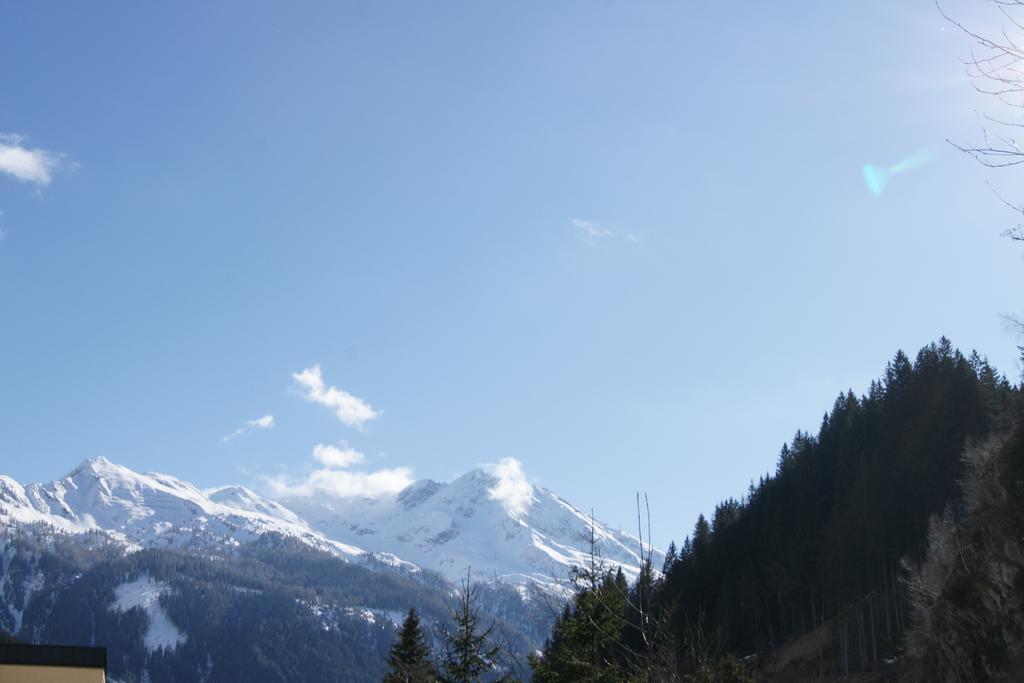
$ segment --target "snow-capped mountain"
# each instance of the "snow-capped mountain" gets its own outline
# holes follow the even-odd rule
[[[64,477],[48,484],[23,486],[11,478],[0,474],[0,524],[21,524],[42,523],[68,533],[99,531],[135,547],[177,547],[215,545],[237,545],[250,542],[266,533],[272,532],[299,539],[312,546],[350,557],[361,555],[364,551],[325,538],[312,530],[294,513],[241,487],[227,487],[204,493],[191,484],[163,474],[140,474],[101,457],[85,461]]]
[[[448,484],[427,480],[418,481],[394,496],[369,499],[293,499],[284,502],[315,529],[329,538],[376,552],[390,552],[403,559],[438,572],[453,582],[465,579],[469,568],[475,578],[522,585],[532,583],[551,586],[564,582],[571,567],[589,564],[592,531],[594,551],[606,564],[621,566],[629,579],[635,578],[641,564],[640,543],[636,538],[599,522],[547,489],[519,481],[515,500],[509,501],[500,488],[503,479],[493,466],[474,469]]]
[[[475,580],[493,580],[522,587],[533,583],[552,590],[565,580],[571,566],[588,563],[591,546],[607,564],[620,566],[631,579],[641,565],[639,540],[591,518],[549,490],[527,484],[523,478],[510,484],[494,466],[477,468],[448,484],[422,479],[395,495],[373,498],[332,498],[323,496],[274,501],[238,485],[204,490],[163,473],[140,474],[102,458],[87,460],[64,477],[48,484],[23,485],[0,474],[0,526],[41,523],[66,533],[102,532],[132,547],[172,548],[243,545],[269,533],[281,534],[348,560],[374,557],[392,565],[409,563],[435,571],[456,582],[471,569]]]

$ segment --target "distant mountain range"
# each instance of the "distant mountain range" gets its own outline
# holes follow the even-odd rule
[[[569,568],[589,561],[591,550],[632,579],[640,569],[640,541],[594,519],[545,488],[521,484],[511,502],[492,467],[477,468],[451,482],[417,481],[398,494],[374,498],[300,498],[273,500],[237,485],[204,490],[169,475],[137,472],[99,457],[84,462],[65,476],[47,484],[23,484],[0,474],[0,629],[32,642],[103,644],[111,648],[112,680],[333,680],[331,672],[345,666],[355,680],[379,680],[396,623],[410,606],[421,611],[434,638],[447,619],[449,597],[468,573],[483,587],[480,608],[522,655],[540,645],[566,591]],[[659,568],[664,555],[655,550],[653,559]]]
[[[519,585],[533,583],[555,588],[565,579],[569,568],[587,561],[593,540],[594,549],[608,564],[620,566],[629,578],[636,577],[640,564],[640,540],[592,518],[549,490],[534,485],[514,508],[493,495],[499,479],[487,466],[474,469],[449,484],[421,479],[395,495],[370,498],[297,498],[277,502],[238,485],[202,490],[183,480],[159,473],[141,474],[101,457],[87,460],[64,477],[47,484],[24,485],[0,474],[0,524],[41,523],[70,534],[96,530],[132,548],[182,548],[249,543],[265,533],[281,534],[349,560],[373,559],[391,563],[406,563],[438,572],[451,581],[464,580],[469,569],[478,579]]]

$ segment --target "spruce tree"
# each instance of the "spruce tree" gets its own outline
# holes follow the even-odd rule
[[[420,620],[414,609],[410,609],[403,623],[399,638],[392,647],[388,660],[390,670],[383,679],[384,683],[431,683],[437,680],[422,629]]]
[[[484,676],[495,668],[496,661],[500,653],[500,647],[492,643],[492,635],[493,625],[481,630],[479,615],[475,606],[477,590],[467,578],[456,607],[451,614],[455,625],[454,631],[445,630],[444,635],[445,646],[438,677],[445,683],[471,683],[483,680]]]
[[[678,559],[678,551],[675,543],[672,540],[665,555],[662,571],[663,574],[668,574]]]
[[[553,627],[552,636],[547,642],[539,656],[531,656],[529,661],[533,672],[533,680],[542,683],[561,683],[565,681],[584,683],[616,683],[627,679],[624,659],[629,659],[632,654],[625,631],[629,624],[627,617],[629,587],[621,568],[614,572],[605,568],[575,567],[573,571],[572,581],[576,588],[576,595]]]

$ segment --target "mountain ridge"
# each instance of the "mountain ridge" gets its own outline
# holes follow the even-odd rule
[[[519,586],[537,584],[549,591],[560,591],[571,567],[588,559],[592,535],[596,553],[632,578],[640,570],[640,540],[591,518],[548,489],[518,481],[507,491],[494,466],[480,466],[447,483],[422,478],[397,493],[373,498],[295,497],[276,501],[237,484],[201,489],[175,476],[154,472],[140,473],[101,457],[86,459],[64,476],[46,484],[22,484],[7,475],[0,475],[0,525],[42,524],[63,533],[101,532],[131,548],[198,548],[222,545],[235,546],[251,543],[269,532],[289,537],[346,561],[382,561],[389,565],[429,569],[456,583],[470,571],[480,579]]]

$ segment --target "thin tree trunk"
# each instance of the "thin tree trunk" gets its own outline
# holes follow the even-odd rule
[[[848,649],[849,649],[847,626],[847,616],[844,612],[840,617],[839,622],[840,650],[841,648],[841,660],[843,668],[843,678],[848,677],[849,669]]]
[[[774,631],[772,625],[772,619],[770,606],[770,602],[766,596],[762,595],[762,599],[765,609],[765,617],[767,625],[769,642],[771,646],[775,645]]]
[[[877,593],[873,593],[869,604],[870,614],[871,643],[872,663],[873,667],[878,664],[878,654],[876,628],[876,602]]]
[[[862,598],[857,605],[857,620],[858,642],[858,653],[862,672],[867,667],[867,654],[866,631],[864,625],[864,601]]]
[[[892,632],[892,627],[890,611],[890,602],[891,592],[888,577],[887,562],[882,562],[884,597],[883,606],[885,614],[885,630],[887,642],[892,642],[893,637]]]

